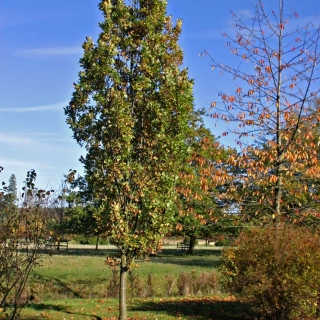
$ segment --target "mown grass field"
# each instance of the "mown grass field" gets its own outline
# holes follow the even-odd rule
[[[41,301],[56,299],[73,298],[103,298],[110,297],[110,292],[107,294],[107,288],[112,276],[112,270],[105,264],[106,256],[114,254],[114,250],[91,250],[71,249],[68,251],[63,250],[58,255],[56,252],[52,255],[44,254],[41,259],[40,266],[36,268],[33,276],[31,280],[31,286],[34,288],[36,300]],[[143,297],[143,291],[146,286],[151,286],[155,296],[164,297],[170,288],[165,287],[177,281],[181,273],[193,273],[194,277],[202,273],[211,273],[220,265],[221,250],[199,250],[192,256],[187,255],[182,252],[172,248],[173,249],[164,249],[159,255],[152,257],[147,261],[137,259],[136,264],[128,278],[129,289],[134,277],[137,285],[141,287],[140,291]],[[170,296],[179,294],[174,285],[170,292]],[[149,276],[149,285],[147,282]]]
[[[250,314],[250,310],[248,306],[241,302],[237,301],[231,297],[220,296],[201,297],[167,298],[128,299],[128,317],[132,320],[171,320],[175,319],[186,320],[238,320],[255,319]],[[118,319],[118,305],[116,299],[69,299],[67,300],[56,300],[48,301],[30,306],[25,309],[21,319],[26,320],[50,319],[57,320],[91,320],[95,319],[114,320]]]
[[[152,257],[147,261],[137,260],[136,265],[128,279],[128,315],[130,319],[157,319],[161,320],[182,319],[190,320],[195,319],[207,320],[214,319],[226,320],[250,319],[248,306],[220,292],[219,285],[215,284],[215,271],[220,266],[221,250],[199,247],[191,257],[173,248],[164,248],[159,255]],[[113,276],[118,277],[117,273],[113,274],[109,267],[105,263],[106,256],[113,254],[114,250],[71,249],[67,251],[55,252],[51,255],[43,254],[40,265],[36,269],[27,288],[32,292],[34,299],[23,312],[21,319],[25,320],[38,319],[68,320],[73,319],[117,319],[118,311],[118,300],[112,296],[112,287],[110,283]],[[211,287],[204,287],[200,284],[205,281],[213,282]],[[186,296],[180,296],[183,292]]]

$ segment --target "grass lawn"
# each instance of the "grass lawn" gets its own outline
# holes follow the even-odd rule
[[[98,298],[103,299],[111,296],[107,291],[108,284],[112,276],[112,272],[105,262],[107,255],[113,254],[113,250],[89,250],[73,249],[52,255],[46,254],[42,256],[40,266],[36,268],[30,282],[35,291],[36,301],[41,301],[69,298]],[[174,249],[163,249],[161,253],[154,257],[150,257],[149,261],[137,260],[136,265],[128,279],[128,283],[130,288],[130,281],[136,281],[135,285],[141,287],[140,292],[143,296],[143,290],[147,289],[151,285],[155,296],[163,297],[167,294],[168,288],[174,281],[174,285],[170,292],[170,295],[179,295],[177,284],[179,276],[182,272],[191,273],[195,276],[205,272],[210,273],[219,266],[221,254],[221,250],[206,250],[204,246],[204,250],[197,250],[193,256],[187,255]]]
[[[248,306],[232,298],[220,294],[218,286],[206,293],[203,288],[194,295],[191,288],[206,280],[211,281],[215,271],[220,264],[221,250],[214,248],[198,247],[192,256],[186,254],[173,248],[164,248],[161,253],[154,257],[150,257],[149,261],[137,260],[137,265],[128,279],[128,315],[131,320],[154,319],[162,320],[181,319],[192,320],[196,319],[205,320],[215,319],[224,320],[231,320],[250,319]],[[28,285],[34,296],[32,303],[23,312],[21,320],[42,319],[64,320],[105,319],[118,319],[118,300],[110,295],[110,288],[108,287],[113,275],[110,269],[105,263],[106,256],[113,254],[114,250],[100,249],[96,251],[92,249],[70,249],[67,251],[63,250],[59,253],[55,252],[51,255],[44,254]],[[186,289],[187,296],[181,296],[182,291]],[[139,290],[139,298],[136,297]]]
[[[132,320],[169,320],[178,319],[193,320],[197,319],[202,320],[241,320],[250,319],[248,306],[240,302],[235,301],[235,299],[221,296],[211,296],[209,297],[160,298],[138,299],[129,299],[128,304],[128,317]],[[115,299],[72,299],[68,300],[60,300],[48,301],[30,306],[25,309],[20,320],[42,319],[65,320],[80,320],[103,319],[116,320],[118,316],[118,301]]]

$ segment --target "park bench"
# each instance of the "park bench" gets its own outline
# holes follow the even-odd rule
[[[216,241],[216,238],[212,238],[208,237],[206,239],[205,237],[206,245],[207,246],[211,245],[210,244],[210,243],[214,243],[212,244],[214,245]]]
[[[53,248],[59,249],[64,248],[68,250],[68,240],[66,239],[55,239],[51,237],[49,239],[45,240],[45,250],[50,249],[55,249]]]
[[[177,250],[180,250],[185,251],[189,249],[189,244],[187,243],[180,242],[182,243],[177,243]]]

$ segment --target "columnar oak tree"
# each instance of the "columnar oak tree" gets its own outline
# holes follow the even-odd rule
[[[100,209],[104,211],[102,217],[109,240],[119,248],[120,256],[120,319],[127,319],[126,302],[126,275],[135,257],[144,256],[159,249],[163,237],[173,224],[175,208],[175,186],[181,167],[185,161],[187,150],[185,141],[188,128],[188,121],[193,110],[192,82],[188,78],[187,69],[181,70],[183,54],[177,42],[181,31],[181,20],[175,26],[166,14],[166,0],[134,0],[129,2],[122,0],[104,0],[98,5],[104,16],[104,21],[100,23],[101,31],[96,44],[89,37],[83,45],[84,54],[80,62],[82,68],[70,103],[65,109],[67,121],[78,143],[86,148],[86,156],[81,158],[89,186],[95,199],[100,201]]]
[[[235,23],[235,36],[224,34],[227,40],[226,45],[234,56],[242,60],[237,67],[228,66],[218,62],[211,56],[212,69],[219,70],[221,74],[229,75],[234,81],[234,92],[219,92],[222,101],[212,102],[212,118],[222,120],[229,123],[229,130],[222,135],[233,133],[241,151],[228,159],[229,170],[233,166],[233,175],[227,170],[218,172],[215,176],[216,180],[227,182],[229,186],[224,196],[236,198],[242,210],[252,212],[258,216],[262,214],[267,221],[284,218],[289,216],[296,220],[302,211],[306,212],[301,199],[309,199],[309,203],[318,203],[317,192],[311,182],[313,178],[319,178],[320,174],[318,156],[319,139],[314,135],[320,119],[320,106],[313,107],[319,90],[319,41],[320,31],[317,19],[301,27],[298,14],[292,10],[288,17],[284,12],[284,0],[279,0],[279,10],[268,12],[260,0],[254,7],[255,11],[251,17],[233,15]]]

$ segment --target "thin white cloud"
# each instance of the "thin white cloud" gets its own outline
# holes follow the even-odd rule
[[[45,176],[44,172],[55,172],[57,168],[55,166],[49,165],[43,161],[32,161],[20,160],[16,158],[9,158],[11,157],[1,158],[0,156],[0,166],[4,168],[0,175],[0,182],[4,181],[7,182],[12,174],[15,174],[18,184],[18,190],[22,190],[21,189],[23,185],[23,181],[25,181],[27,172],[31,170],[31,169],[35,169],[37,174],[36,184],[38,185],[38,176],[40,179],[40,186],[44,186],[48,185],[49,178]]]
[[[202,39],[207,40],[221,40],[225,41],[223,37],[223,34],[229,34],[227,35],[234,33],[234,20],[230,18],[230,12],[226,17],[226,18],[223,24],[220,28],[215,28],[203,30],[200,32],[191,32],[185,35],[182,32],[182,35],[189,39],[196,40]],[[234,13],[237,15],[240,19],[240,17],[245,21],[253,17],[254,15],[252,11],[247,9],[242,9]]]
[[[65,144],[75,143],[73,139],[64,137],[58,135],[47,133],[27,133],[23,134],[23,133],[14,134],[2,133],[0,131],[0,145],[4,144],[21,148],[26,147],[34,146],[39,147],[40,143],[44,147],[48,145],[48,143],[52,143],[50,147],[59,146],[57,147],[65,146]],[[60,144],[63,143],[63,145]]]
[[[55,133],[45,132],[33,132],[29,135],[31,135],[36,139],[41,142],[57,142],[70,143],[74,143],[74,140],[69,137],[67,139],[65,136],[56,134]]]
[[[295,32],[298,29],[303,29],[302,32],[305,31],[306,33],[311,31],[312,30],[318,29],[320,24],[320,20],[319,16],[310,16],[300,17],[299,15],[299,18],[294,18],[290,20],[288,24],[285,25],[285,29],[287,33]],[[306,25],[307,27],[308,25],[308,30],[305,29]]]
[[[215,28],[214,29],[204,30],[200,32],[191,32],[185,35],[183,33],[182,38],[185,38],[189,40],[200,40],[198,39],[205,40],[220,40],[223,38],[222,36],[224,32],[223,29],[219,29]]]
[[[241,9],[236,12],[236,14],[239,18],[246,19],[250,19],[254,17],[254,12],[252,10],[246,9]]]
[[[78,153],[81,148],[77,145],[73,139],[57,135],[48,136],[40,135],[36,133],[29,132],[17,132],[7,133],[0,132],[0,149],[5,151],[7,155],[12,154],[14,158],[17,154],[20,158],[20,156],[24,155],[28,158],[32,155],[38,159],[47,159],[44,161],[52,162],[52,157],[58,157],[58,161],[63,161],[63,156],[61,159],[61,155],[73,153]]]
[[[26,169],[28,170],[34,167],[35,164],[30,162],[24,161],[18,161],[13,159],[5,158],[0,158],[0,164],[7,172],[6,168],[15,168]],[[5,173],[5,171],[2,172]]]
[[[28,14],[23,13],[25,12],[20,12],[16,10],[12,11],[8,10],[0,10],[0,29],[11,27],[18,25],[30,23],[34,23],[48,18],[47,17],[43,17],[40,13],[35,11],[34,9],[34,12],[29,11]]]
[[[34,144],[34,141],[28,138],[22,137],[24,136],[19,136],[10,134],[6,134],[0,133],[0,144],[4,144],[14,146],[12,145],[17,145],[21,147],[26,146],[24,147]]]
[[[0,106],[0,113],[2,112],[6,112],[6,113],[10,112],[15,113],[34,112],[43,111],[51,111],[53,110],[60,111],[69,103],[65,102],[60,102],[60,103],[45,105],[41,106],[29,107],[11,107],[1,108]]]
[[[16,51],[15,53],[20,56],[25,56],[29,57],[34,56],[58,56],[71,55],[83,53],[83,49],[79,46],[75,46],[73,47],[62,47],[42,48],[36,48],[32,49],[20,50]]]
[[[225,22],[224,26],[218,29],[217,28],[204,30],[200,33],[191,33],[187,35],[188,38],[195,39],[221,40],[225,41],[223,35],[225,34],[233,38],[238,30],[235,26],[235,20],[229,17]],[[288,34],[292,33],[302,28],[302,34],[304,27],[308,25],[308,30],[305,30],[306,33],[319,28],[320,26],[320,16],[305,16],[301,17],[299,16],[298,18],[292,17],[287,25],[285,23],[285,33]],[[244,25],[247,25],[249,29],[255,14],[252,10],[243,9],[235,12],[236,17],[242,21]],[[269,18],[271,22],[275,22],[272,16],[270,14]],[[266,27],[264,31],[268,32],[270,28]],[[245,30],[241,30],[240,32],[245,33]]]

